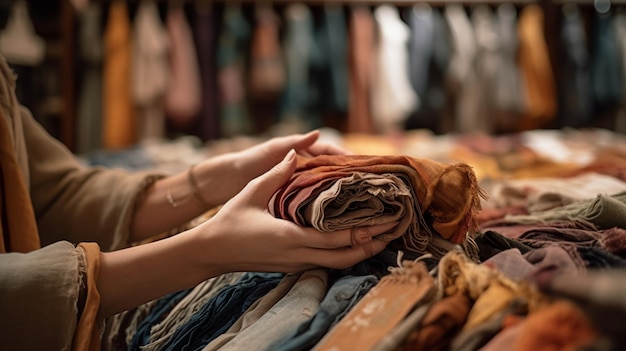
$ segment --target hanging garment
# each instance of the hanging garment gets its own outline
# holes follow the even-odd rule
[[[535,3],[524,7],[520,15],[518,23],[518,33],[520,40],[519,62],[524,86],[524,91],[526,102],[526,110],[520,124],[522,130],[538,129],[547,126],[554,118],[557,112],[556,85],[544,32],[544,16],[542,8]]]
[[[172,4],[168,9],[166,23],[170,44],[170,77],[165,95],[165,109],[168,118],[172,120],[175,126],[184,126],[190,124],[200,111],[201,103],[201,86],[197,54],[189,24],[183,6]]]
[[[374,16],[376,23],[376,31],[378,40],[375,45],[375,64],[371,98],[372,108],[372,115],[378,130],[385,133],[396,131],[402,128],[410,113],[416,110],[419,106],[420,101],[413,88],[409,79],[408,52],[407,48],[410,32],[409,28],[400,17],[397,8],[389,5],[380,5],[374,11]]]
[[[451,245],[472,242],[471,236],[476,225],[474,216],[480,207],[481,190],[470,167],[463,164],[447,165],[424,159],[418,159],[405,156],[381,156],[348,155],[344,156],[319,156],[312,158],[299,157],[296,171],[290,181],[276,193],[271,209],[275,215],[305,226],[312,226],[321,231],[335,230],[365,225],[399,222],[391,232],[380,235],[379,239],[389,241],[400,238],[398,245],[407,250],[419,253],[430,252],[439,257],[447,252]]]
[[[256,3],[254,7],[254,26],[249,51],[249,71],[247,79],[247,90],[248,94],[247,105],[250,111],[254,111],[253,117],[254,121],[252,128],[252,133],[261,133],[275,126],[276,120],[280,107],[280,100],[286,85],[286,67],[281,45],[282,18],[277,14],[271,3]]]
[[[221,26],[219,33],[217,52],[218,82],[220,97],[220,116],[221,136],[226,137],[231,137],[242,134],[248,134],[254,129],[246,105],[246,88],[245,83],[247,59],[246,53],[248,48],[251,29],[243,14],[239,4],[227,4],[224,9]]]
[[[102,74],[103,48],[101,24],[102,14],[102,8],[100,3],[90,2],[83,11],[78,14],[80,23],[78,43],[79,60],[82,67],[82,80],[80,87],[76,126],[77,130],[76,140],[77,144],[77,152],[83,154],[102,149],[102,113],[103,109],[102,100]]]
[[[216,21],[215,9],[207,2],[197,2],[197,8],[195,22],[195,43],[198,54],[198,60],[200,76],[202,86],[201,97],[201,111],[196,125],[187,133],[197,135],[204,141],[216,139],[220,137],[219,103],[217,87],[217,72],[215,59],[216,53],[217,30],[214,25]]]
[[[312,102],[310,71],[311,57],[316,50],[314,36],[313,18],[310,9],[306,5],[298,3],[288,4],[285,10],[286,27],[282,43],[286,64],[287,81],[282,99],[279,123],[308,126],[304,129],[316,128],[321,124],[318,117],[313,114],[310,110]]]
[[[134,104],[137,108],[139,140],[160,139],[165,138],[165,117],[163,99],[168,88],[170,65],[169,59],[170,49],[167,32],[162,24],[156,3],[149,0],[143,0],[140,4],[135,17],[133,33],[132,84],[132,93]]]
[[[412,65],[416,60],[420,63],[415,66],[420,67],[427,64],[426,82],[418,86],[414,80],[413,85],[420,99],[420,105],[416,112],[406,122],[406,129],[426,128],[435,133],[441,133],[454,130],[451,115],[450,95],[446,88],[446,76],[452,55],[451,34],[440,9],[419,4],[409,10],[409,22],[412,32],[409,49],[409,61]],[[422,35],[424,31],[431,34],[432,38]]]
[[[499,41],[497,72],[495,77],[494,100],[495,109],[494,122],[496,125],[495,131],[499,133],[509,133],[517,131],[517,125],[520,115],[523,111],[525,104],[522,93],[523,89],[518,62],[519,40],[517,33],[517,11],[514,5],[507,3],[499,4],[496,13],[496,29],[498,33]]]
[[[621,65],[620,53],[614,28],[614,17],[612,12],[601,13],[596,10],[594,23],[591,53],[591,82],[594,105],[594,111],[597,113],[603,113],[618,108],[624,94],[624,69]]]
[[[350,11],[348,49],[349,89],[347,122],[346,131],[350,133],[373,133],[375,130],[371,114],[370,97],[371,89],[370,84],[373,49],[375,24],[371,12],[368,8],[360,6],[353,6]]]
[[[131,58],[132,54],[131,31],[126,1],[113,1],[109,8],[108,21],[105,28],[105,48],[103,73],[104,79],[103,106],[103,142],[106,149],[119,149],[128,147],[137,141],[136,123],[131,94]]]
[[[559,125],[577,127],[589,124],[593,117],[592,109],[593,105],[589,51],[585,26],[577,4],[569,4],[564,6],[558,46],[563,54],[558,66],[559,100]]]
[[[457,4],[445,6],[444,15],[450,33],[452,52],[446,76],[447,87],[453,99],[454,109],[453,115],[455,132],[470,132],[478,130],[484,121],[480,121],[479,126],[473,124],[485,116],[476,116],[479,91],[472,88],[473,84],[477,78],[475,70],[475,59],[477,48],[476,40],[473,26],[466,12],[465,8]]]
[[[272,98],[283,91],[285,83],[285,79],[284,64],[280,45],[279,28],[279,19],[271,5],[265,4],[257,4],[255,10],[256,26],[252,35],[250,53],[250,59],[249,86],[251,98]]]
[[[318,109],[321,115],[329,114],[333,115],[338,113],[342,115],[347,111],[348,103],[348,58],[347,53],[348,43],[347,26],[342,6],[335,4],[328,4],[323,7],[320,24],[314,28],[315,50],[311,52],[310,69],[310,80],[314,93],[313,108]]]
[[[490,134],[495,133],[496,121],[495,106],[496,86],[497,78],[499,74],[500,54],[500,34],[498,30],[496,18],[493,12],[489,6],[482,4],[473,8],[470,19],[474,30],[476,43],[476,54],[474,63],[474,67],[476,74],[475,78],[469,82],[467,87],[468,93],[473,95],[475,113],[474,116],[475,120],[469,121],[474,127],[467,131],[481,131]]]

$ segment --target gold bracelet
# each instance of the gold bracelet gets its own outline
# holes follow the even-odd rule
[[[195,198],[202,204],[205,209],[205,210],[209,210],[214,206],[212,206],[201,196],[199,188],[195,179],[195,177],[193,174],[193,169],[195,168],[196,164],[195,164],[190,167],[189,168],[187,172],[188,178],[188,180],[192,188],[192,192]]]

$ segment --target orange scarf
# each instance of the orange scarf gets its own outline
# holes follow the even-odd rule
[[[0,243],[0,253],[9,252],[28,252],[40,248],[40,244],[37,226],[31,202],[15,153],[9,128],[3,109],[0,109],[0,214],[1,230],[3,239]]]

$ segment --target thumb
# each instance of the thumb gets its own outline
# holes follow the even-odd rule
[[[247,199],[251,204],[265,207],[276,192],[276,191],[288,181],[294,173],[296,165],[296,155],[295,150],[291,149],[287,154],[283,160],[265,173],[249,182],[245,189]]]

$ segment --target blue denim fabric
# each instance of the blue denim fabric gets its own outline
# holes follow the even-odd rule
[[[264,350],[273,343],[289,334],[293,327],[309,321],[315,316],[328,290],[328,271],[324,268],[304,271],[297,281],[287,293],[256,321],[246,328],[242,330],[231,340],[218,349],[222,351],[250,351],[252,344],[255,350]]]
[[[202,350],[209,342],[229,329],[232,324],[245,312],[252,303],[278,285],[284,274],[280,273],[248,273],[236,284],[224,287],[183,325],[175,332],[170,341],[163,349],[169,351]]]
[[[323,336],[347,314],[351,309],[379,280],[374,276],[370,275],[368,276],[346,276],[339,279],[332,285],[321,304],[319,309],[313,318],[306,322],[299,325],[295,328],[284,338],[273,343],[267,350],[277,351],[298,350],[306,350],[310,349],[321,340]]]
[[[150,331],[152,326],[160,322],[174,306],[188,294],[192,290],[188,289],[185,290],[169,294],[161,298],[152,309],[148,315],[143,319],[137,327],[136,331],[128,345],[128,351],[140,350],[140,346],[147,345],[150,341]]]

